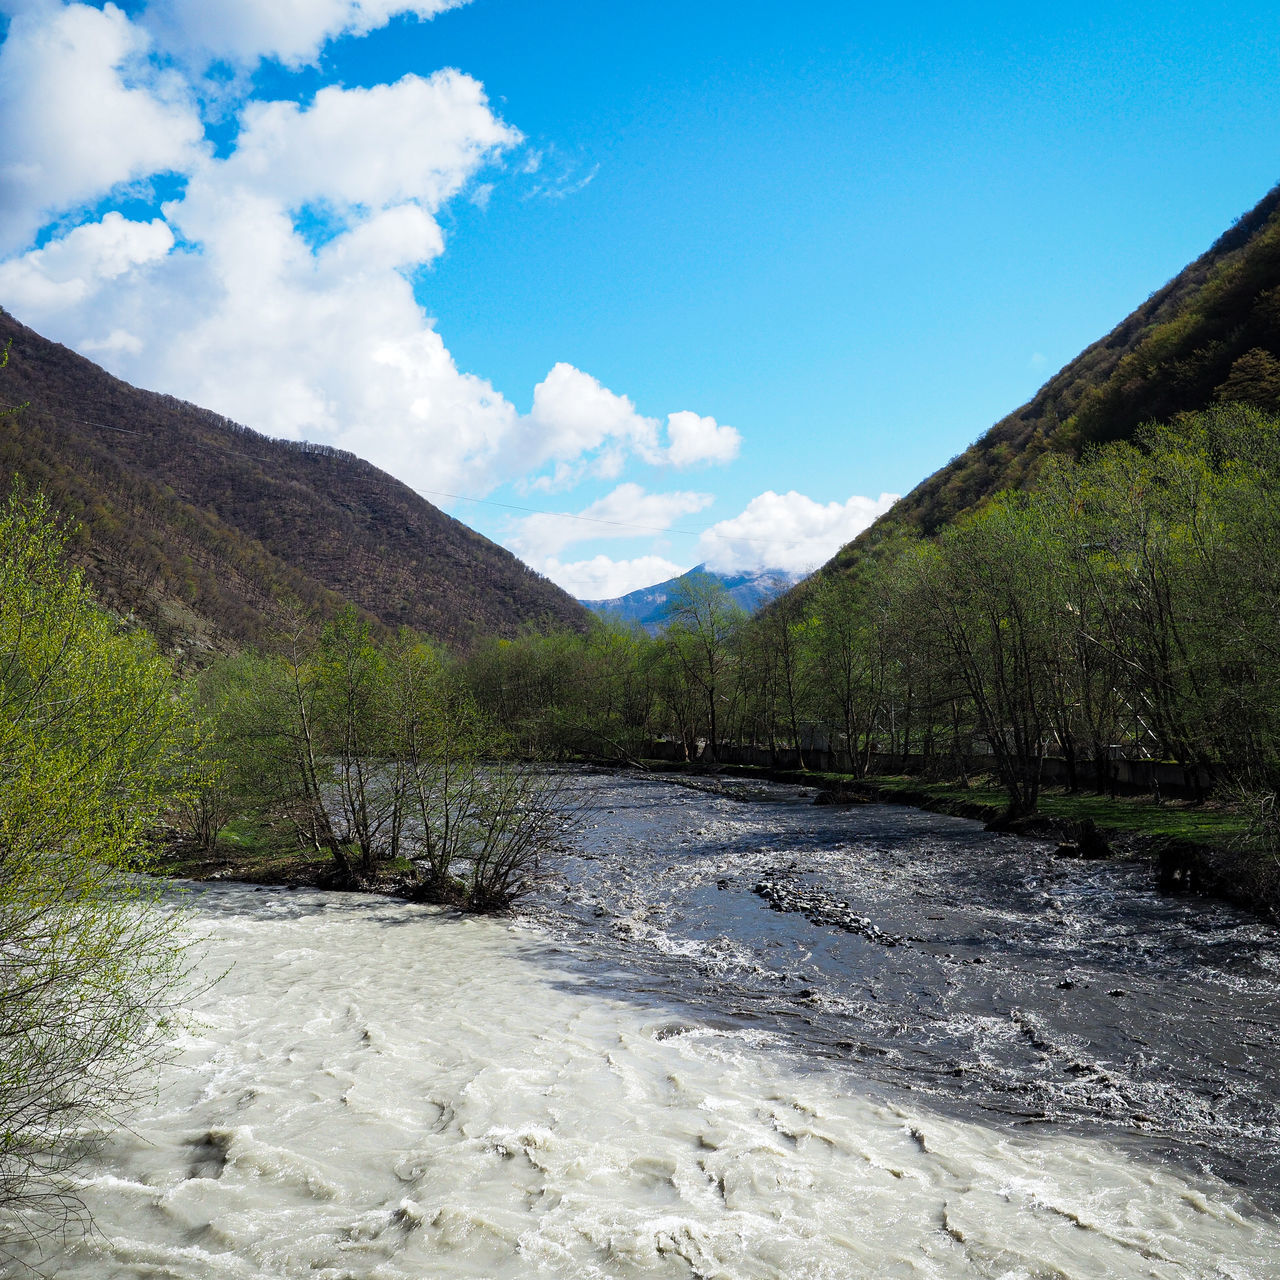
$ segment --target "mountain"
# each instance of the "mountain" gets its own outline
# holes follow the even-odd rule
[[[1222,235],[1211,248],[1046,383],[1030,402],[1001,420],[968,449],[925,480],[824,567],[824,572],[847,564],[892,526],[914,526],[929,535],[1001,490],[1031,486],[1043,457],[1054,451],[1077,455],[1089,445],[1130,438],[1142,424],[1205,408],[1217,401],[1242,400],[1272,412],[1280,411],[1280,185]]]
[[[750,614],[793,586],[804,576],[780,570],[763,570],[748,574],[730,575],[712,573],[699,564],[682,576],[611,599],[579,602],[600,616],[641,626],[652,635],[664,628],[672,595],[684,585],[700,577],[712,579],[720,584],[740,607]]]
[[[481,634],[513,635],[529,625],[585,626],[587,614],[571,597],[505,550],[443,513],[398,480],[352,454],[322,446],[271,439],[190,403],[130,386],[62,345],[51,343],[0,310],[0,351],[10,342],[8,366],[0,371],[0,407],[26,406],[0,418],[0,484],[16,474],[45,491],[57,509],[80,523],[71,551],[108,605],[141,617],[169,647],[199,652],[266,642],[288,610],[282,600],[329,617],[349,601],[389,628],[407,624],[440,641],[460,646]]]

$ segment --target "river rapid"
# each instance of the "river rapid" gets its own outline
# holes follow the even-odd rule
[[[1280,1167],[1280,936],[1223,905],[1157,897],[1143,867],[1060,861],[1045,844],[986,834],[976,824],[884,805],[821,809],[795,787],[684,783],[656,776],[586,774],[574,779],[583,821],[521,917],[469,920],[386,898],[198,885],[184,904],[216,983],[192,999],[192,1020],[150,1100],[83,1170],[79,1190],[96,1223],[93,1232],[25,1255],[46,1274],[96,1278],[425,1277],[785,1280],[910,1277],[1275,1277],[1280,1256],[1276,1187]]]

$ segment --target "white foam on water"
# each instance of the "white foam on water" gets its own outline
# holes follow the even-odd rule
[[[196,999],[178,1059],[163,1071],[158,1098],[84,1170],[81,1189],[97,1229],[43,1262],[48,1273],[99,1280],[291,1277],[415,1280],[425,1277],[777,1280],[1095,1277],[1260,1279],[1275,1275],[1280,1229],[1223,1184],[1194,1185],[1182,1174],[1093,1140],[1018,1136],[858,1093],[838,1076],[798,1072],[762,1036],[705,1032],[686,1018],[628,1003],[552,966],[536,933],[382,900],[218,886],[194,896],[194,920],[208,934],[207,969],[227,976]]]

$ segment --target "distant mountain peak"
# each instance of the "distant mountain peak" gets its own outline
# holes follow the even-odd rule
[[[709,570],[705,564],[699,564],[680,576],[611,599],[578,601],[601,617],[638,625],[653,634],[663,629],[672,597],[688,581],[704,576],[715,579],[747,613],[752,613],[798,583],[805,575],[782,570],[766,569],[724,574]]]

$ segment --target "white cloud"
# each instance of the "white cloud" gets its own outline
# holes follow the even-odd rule
[[[75,3],[64,7],[37,6],[14,15],[0,57],[0,250],[24,248],[44,221],[94,201],[118,186],[162,172],[187,170],[201,151],[203,130],[186,87],[173,74],[156,71],[146,59],[149,39],[112,3],[101,9]]]
[[[575,514],[541,513],[529,516],[517,522],[512,542],[522,556],[538,569],[566,547],[575,543],[603,538],[635,538],[647,533],[658,533],[669,529],[680,517],[703,509],[714,500],[711,494],[682,491],[650,494],[637,484],[627,482]]]
[[[444,242],[439,225],[426,211],[414,204],[404,204],[380,212],[329,242],[317,255],[318,266],[323,276],[339,279],[355,274],[382,273],[429,262],[443,252]]]
[[[630,453],[648,464],[683,468],[700,463],[727,463],[736,457],[742,440],[737,430],[687,410],[667,415],[667,444],[663,444],[659,420],[641,415],[628,397],[614,393],[590,375],[560,361],[535,389],[529,422],[540,437],[530,461],[532,465],[559,464],[550,476],[534,487],[547,489],[572,485],[587,472],[600,478],[616,478]]]
[[[682,411],[668,415],[668,428],[669,446],[666,459],[674,466],[680,468],[700,463],[727,463],[737,457],[741,442],[740,434],[734,427],[718,425],[713,418],[700,416],[692,411]]]
[[[8,305],[23,316],[47,313],[82,303],[104,284],[131,273],[135,268],[163,259],[173,247],[175,237],[167,224],[159,218],[148,222],[130,221],[114,210],[97,222],[83,224],[39,250],[0,263],[0,294]]]
[[[599,448],[609,440],[625,443],[647,460],[658,460],[658,421],[638,414],[631,400],[602,386],[598,380],[567,363],[559,362],[535,388],[529,421],[536,435],[534,464],[575,459]]]
[[[578,599],[596,601],[613,599],[635,590],[680,576],[690,568],[688,564],[680,565],[659,556],[648,555],[628,560],[613,560],[601,554],[587,560],[563,563],[553,558],[538,566],[541,572]]]
[[[479,81],[448,68],[425,78],[410,74],[395,83],[364,89],[322,88],[306,108],[290,101],[254,102],[245,107],[235,151],[221,166],[220,181],[275,197],[292,210],[314,202],[336,206],[343,212],[361,206],[383,208],[413,200],[434,211],[442,207],[486,161],[521,141],[521,134],[494,116]]]
[[[443,11],[465,4],[468,0],[153,0],[145,16],[173,51],[204,61],[219,59],[250,67],[261,58],[272,58],[292,67],[313,63],[326,43],[343,34],[364,35],[403,14],[426,20]]]
[[[767,491],[753,499],[740,515],[712,526],[700,537],[700,557],[713,572],[736,572],[770,568],[804,574],[819,566],[893,505],[899,495],[883,494],[877,499],[853,495],[845,503],[833,502],[823,504],[792,490],[785,494]]]
[[[163,209],[181,244],[163,222],[130,223],[113,213],[0,267],[0,298],[32,325],[78,348],[108,356],[113,370],[132,381],[191,399],[271,434],[316,439],[350,448],[421,488],[490,487],[500,475],[520,415],[487,382],[461,372],[416,301],[400,269],[432,260],[444,247],[435,213],[492,157],[519,137],[492,114],[477,81],[450,71],[370,90],[324,90],[307,110],[290,103],[257,104],[245,112],[240,144],[226,160],[204,159],[194,168],[185,193]],[[298,211],[313,203],[329,211],[333,237],[315,253],[298,227]]]
[[[143,348],[142,340],[136,335],[121,329],[114,329],[104,337],[87,341],[83,345],[83,352],[91,357],[106,358],[123,354],[136,355],[140,354]]]
[[[6,1],[15,15],[0,55],[0,215],[17,236],[0,268],[0,301],[33,327],[101,360],[122,378],[194,401],[270,434],[334,444],[366,457],[430,496],[438,491],[480,494],[513,479],[560,486],[588,475],[616,479],[631,460],[678,467],[733,458],[738,432],[685,410],[661,422],[571,364],[558,362],[534,390],[531,413],[522,415],[484,379],[460,370],[406,277],[445,250],[439,214],[448,201],[481,189],[479,180],[521,142],[521,134],[494,114],[481,83],[453,69],[368,88],[323,87],[309,103],[255,101],[243,106],[230,152],[215,157],[195,111],[196,85],[161,67],[152,34],[165,30],[169,47],[301,59],[338,32],[368,30],[400,12],[428,17],[448,4],[368,0],[284,0],[279,5],[168,1],[131,22],[117,7]],[[22,251],[38,227],[75,216],[108,193],[170,171],[182,173],[186,183],[156,218],[132,220],[115,211],[55,234],[41,248]],[[705,495],[650,495],[623,485],[602,505],[600,518],[663,527],[710,501]],[[549,559],[574,539],[538,543]]]

